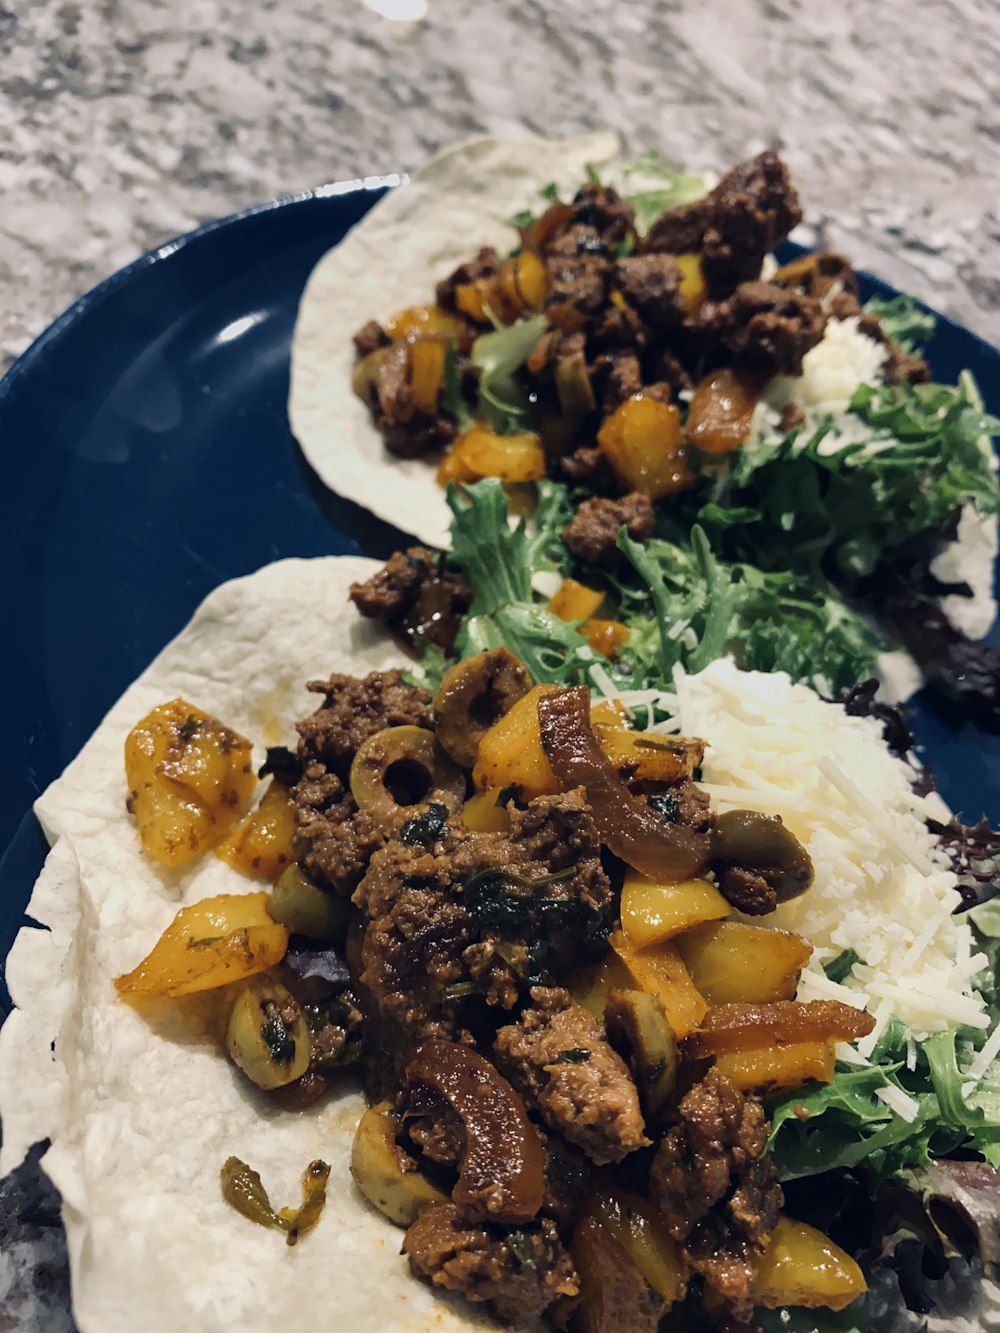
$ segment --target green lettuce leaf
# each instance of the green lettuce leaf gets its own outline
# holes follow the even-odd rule
[[[780,571],[767,572],[745,562],[730,564],[720,559],[701,526],[695,525],[688,541],[655,539],[640,545],[621,533],[618,541],[638,580],[619,580],[623,619],[632,633],[621,653],[621,662],[629,665],[636,683],[655,685],[669,680],[676,663],[695,673],[719,657],[731,653],[739,666],[747,670],[786,671],[797,681],[811,682],[827,692],[841,693],[875,673],[878,654],[886,642],[868,619],[848,606],[830,586]]]
[[[1000,513],[1000,489],[980,440],[997,432],[1000,423],[984,412],[974,383],[966,376],[958,386],[900,384],[859,388],[841,425],[848,442],[834,448],[835,422],[828,417],[810,431],[794,430],[736,453],[729,474],[719,482],[704,478],[700,486],[680,499],[678,517],[703,526],[720,558],[748,563],[766,571],[794,568],[813,577],[828,576],[847,592],[892,553],[923,534],[946,532],[964,505],[971,504],[983,515]]]
[[[864,305],[865,312],[878,318],[886,334],[906,352],[919,354],[934,332],[936,321],[934,316],[908,295],[902,294],[890,299],[873,298]]]
[[[551,614],[532,588],[533,575],[558,568],[562,548],[560,535],[573,510],[565,486],[546,481],[538,484],[538,505],[529,523],[523,516],[512,529],[507,519],[507,498],[502,483],[492,478],[461,488],[449,486],[447,499],[452,511],[452,562],[459,567],[476,592],[456,645],[460,658],[504,645],[521,658],[536,682],[574,683],[584,679],[590,666],[597,660],[610,669],[612,665],[590,648],[574,626]]]
[[[704,175],[684,171],[667,162],[654,151],[649,151],[624,170],[622,192],[625,199],[634,208],[637,230],[643,235],[664,211],[701,199],[708,192]]]

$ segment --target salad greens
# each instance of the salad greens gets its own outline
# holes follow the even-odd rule
[[[705,532],[696,526],[689,538],[655,539],[641,545],[620,534],[624,570],[603,578],[620,603],[619,616],[630,629],[630,639],[613,663],[588,648],[575,626],[553,615],[531,585],[536,574],[557,570],[595,581],[595,571],[570,569],[560,535],[574,508],[565,488],[554,482],[541,482],[539,505],[529,529],[523,518],[513,530],[508,527],[505,494],[500,482],[490,479],[448,493],[454,517],[452,558],[476,592],[457,646],[461,656],[504,644],[522,658],[539,682],[571,683],[584,679],[596,660],[619,688],[652,688],[670,681],[674,664],[694,672],[729,652],[744,669],[788,671],[795,679],[817,680],[827,691],[842,692],[872,674],[885,641],[871,623],[830,590],[823,592],[803,577],[719,560]]]
[[[935,327],[935,318],[911,297],[902,293],[891,299],[872,298],[864,306],[865,313],[879,319],[887,335],[900,346],[904,352],[911,353],[920,351],[933,334]]]
[[[704,175],[681,171],[652,150],[645,153],[623,171],[622,195],[634,210],[637,230],[643,235],[655,220],[666,210],[693,202],[705,195],[708,187]]]
[[[862,1165],[874,1183],[958,1150],[979,1152],[991,1165],[1000,1166],[1000,1066],[994,1060],[983,1076],[976,1081],[960,1067],[959,1042],[963,1048],[962,1061],[967,1067],[976,1048],[983,1045],[984,1033],[957,1027],[909,1047],[903,1026],[893,1019],[872,1052],[870,1068],[841,1064],[833,1081],[809,1091],[789,1093],[770,1102],[772,1121],[771,1150],[784,1180]],[[1000,899],[993,898],[968,912],[980,950],[986,955],[987,965],[976,979],[977,990],[987,999],[991,1030],[1000,1019],[996,984],[1000,962]],[[912,1100],[913,1118],[907,1121],[876,1094],[889,1090]]]
[[[840,419],[827,415],[802,427],[767,435],[755,448],[736,452],[729,474],[715,481],[708,478],[678,499],[677,520],[702,525],[724,558],[751,563],[764,570],[798,568],[813,578],[831,578],[849,592],[893,552],[925,533],[945,533],[963,505],[972,503],[983,516],[1000,513],[1000,488],[980,440],[1000,429],[1000,423],[986,414],[971,379],[965,378],[957,387],[931,384],[860,387]]]

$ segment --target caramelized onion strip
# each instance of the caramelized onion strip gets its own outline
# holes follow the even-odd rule
[[[546,694],[538,700],[538,714],[543,748],[556,775],[568,789],[584,786],[601,841],[626,863],[658,883],[678,883],[696,876],[706,866],[709,856],[709,837],[668,819],[630,791],[603,752],[590,726],[590,690],[585,686],[579,686]]]

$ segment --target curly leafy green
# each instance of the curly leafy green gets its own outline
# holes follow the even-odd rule
[[[891,299],[872,298],[864,306],[865,313],[878,318],[885,333],[907,353],[915,353],[920,351],[933,334],[936,322],[934,316],[909,296],[901,294]]]
[[[786,1094],[770,1103],[772,1129],[770,1146],[783,1179],[817,1175],[829,1170],[864,1166],[875,1184],[904,1170],[962,1150],[978,1152],[994,1165],[1000,1164],[1000,1074],[996,1062],[979,1081],[972,1080],[960,1069],[956,1044],[960,1031],[953,1028],[916,1044],[914,1068],[908,1066],[905,1028],[894,1019],[873,1053],[870,1067],[840,1066],[831,1083]],[[915,1111],[912,1120],[905,1119],[877,1094],[885,1090],[908,1097]]]
[[[797,568],[831,577],[847,592],[892,553],[924,533],[946,533],[964,505],[971,504],[982,515],[1000,514],[1000,489],[981,441],[998,430],[1000,423],[985,413],[971,377],[964,377],[958,387],[932,384],[859,387],[847,414],[836,422],[829,415],[808,431],[790,430],[736,453],[728,476],[716,483],[707,478],[679,506],[681,518],[703,526],[722,558],[747,562],[765,570]]]
[[[533,575],[556,569],[561,548],[560,534],[572,510],[565,488],[553,482],[539,483],[539,502],[530,524],[523,517],[512,530],[508,523],[506,494],[500,482],[490,478],[463,488],[449,487],[448,501],[454,516],[452,526],[452,558],[476,591],[456,646],[461,657],[505,645],[523,661],[535,681],[565,683],[583,680],[590,665],[598,658],[573,626],[553,615],[532,590]]]
[[[632,635],[621,656],[646,683],[668,681],[675,664],[696,673],[713,660],[730,653],[744,670],[786,671],[796,680],[809,681],[839,693],[875,672],[877,656],[885,645],[881,635],[866,618],[851,608],[829,587],[780,571],[769,573],[746,563],[727,564],[719,559],[700,526],[693,527],[689,542],[652,540],[641,546],[622,534],[618,543],[638,576],[638,588],[633,581],[621,584],[625,618]]]

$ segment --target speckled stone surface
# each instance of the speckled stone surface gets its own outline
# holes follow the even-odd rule
[[[530,130],[556,135],[612,124],[635,152],[651,145],[679,163],[719,169],[769,143],[782,146],[812,221],[828,244],[995,340],[1000,340],[1000,10],[993,0],[630,0],[494,0],[426,0],[426,18],[396,22],[375,11],[424,9],[420,0],[241,0],[0,0],[0,369],[75,298],[144,250],[175,234],[253,202],[357,174],[411,168],[445,144],[476,133]],[[0,1186],[0,1330],[68,1330],[64,1257],[49,1198],[39,1194],[32,1169]]]
[[[428,0],[423,21],[393,21],[353,0],[7,0],[0,15],[0,357],[5,364],[77,296],[143,250],[200,222],[277,194],[364,172],[413,167],[443,144],[477,132],[529,128],[560,135],[605,123],[620,127],[630,148],[652,145],[690,166],[722,167],[766,143],[782,144],[813,221],[854,259],[997,340],[1000,335],[1000,11],[994,0],[723,0],[549,0]],[[421,9],[426,0],[369,0],[382,9]]]

